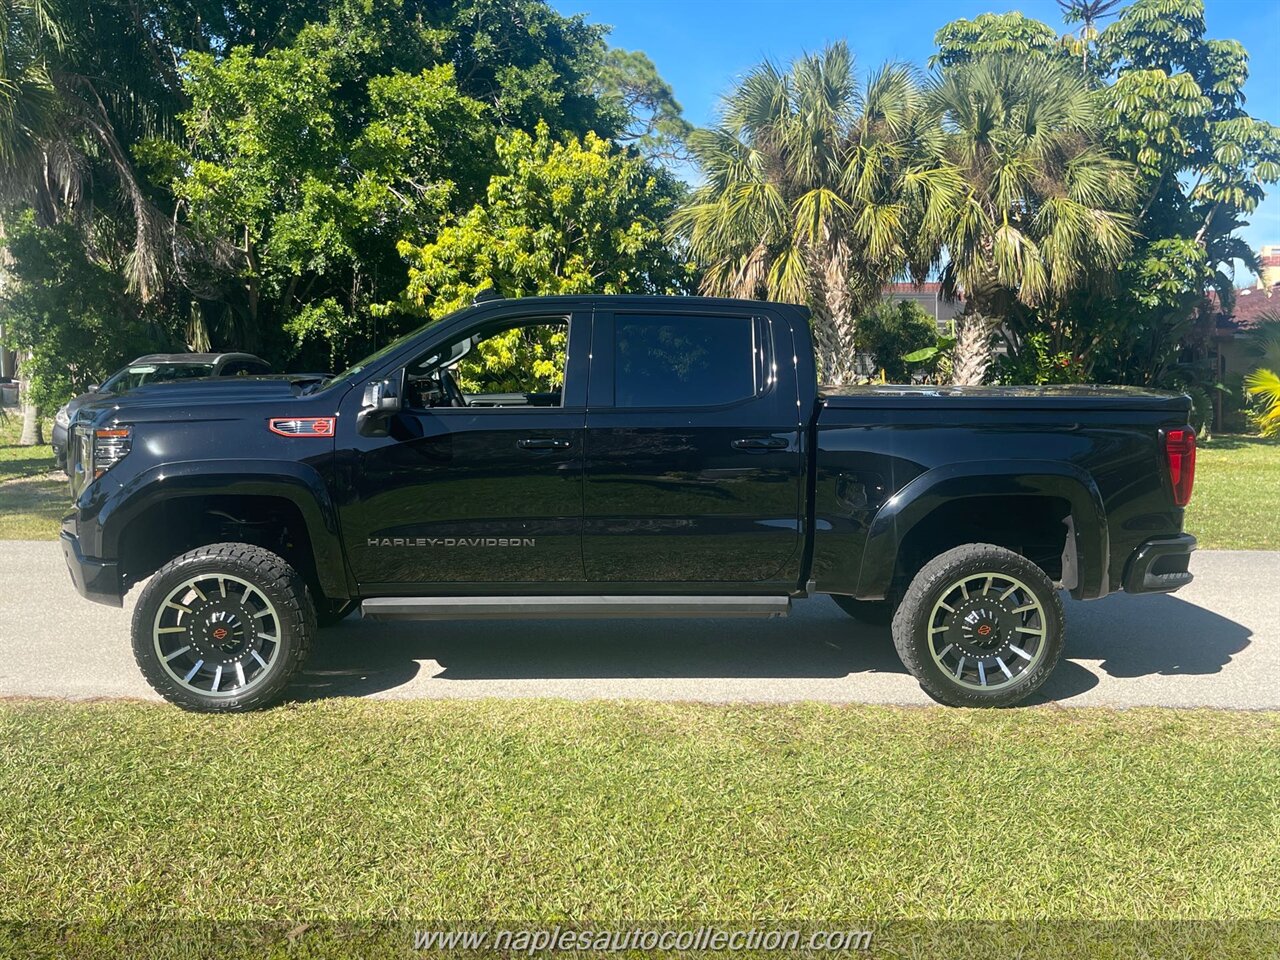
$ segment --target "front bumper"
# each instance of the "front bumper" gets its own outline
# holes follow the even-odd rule
[[[1181,534],[1172,538],[1148,541],[1135,550],[1128,563],[1123,585],[1126,593],[1164,593],[1176,591],[1192,581],[1193,576],[1188,569],[1189,556],[1196,548],[1196,538],[1188,534]]]
[[[61,545],[71,578],[78,592],[87,599],[107,605],[118,607],[124,606],[118,566],[115,562],[83,557],[77,537],[63,529],[61,533]]]

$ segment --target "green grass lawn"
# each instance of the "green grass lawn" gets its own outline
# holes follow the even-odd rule
[[[910,956],[905,930],[933,937],[989,938],[993,955],[1013,955],[1009,944],[1029,936],[1039,946],[1023,956],[1075,956],[1103,924],[1133,948],[1113,955],[1198,956],[1197,950],[1159,948],[1170,937],[1204,935],[1190,922],[1208,917],[1225,925],[1203,956],[1273,956],[1280,918],[1280,714],[1032,709],[1013,712],[808,705],[723,707],[696,704],[329,700],[245,716],[195,716],[159,704],[12,702],[0,706],[0,931],[30,947],[41,922],[62,923],[65,955],[108,949],[122,924],[130,955],[193,949],[190,938],[216,931],[262,946],[307,923],[316,927],[301,940],[337,948],[354,930],[406,948],[408,928],[446,921],[501,925],[817,926],[881,930],[876,956]]]
[[[69,496],[66,476],[56,470],[52,451],[47,444],[34,447],[17,445],[23,421],[17,412],[6,409],[0,417],[0,540],[33,539],[56,539],[59,521],[69,508]]]
[[[1186,529],[1195,535],[1202,549],[1255,549],[1280,550],[1280,441],[1240,436],[1220,436],[1202,444],[1197,453],[1196,483],[1185,521]]]

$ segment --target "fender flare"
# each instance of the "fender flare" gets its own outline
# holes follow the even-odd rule
[[[859,577],[857,596],[866,599],[884,598],[890,588],[901,545],[908,533],[942,505],[963,498],[995,496],[1045,496],[1063,499],[1070,505],[1062,580],[1076,598],[1089,599],[1105,596],[1109,591],[1109,534],[1104,502],[1092,475],[1072,463],[1037,460],[1003,460],[950,463],[927,471],[912,480],[882,505],[869,526]]]
[[[315,468],[301,461],[247,460],[216,460],[216,466],[206,461],[183,461],[158,465],[142,473],[109,495],[98,514],[101,531],[103,556],[118,559],[121,537],[133,520],[161,502],[180,497],[230,495],[276,497],[296,505],[308,531],[318,583],[326,596],[343,597],[351,595],[339,530],[338,513],[323,479]]]

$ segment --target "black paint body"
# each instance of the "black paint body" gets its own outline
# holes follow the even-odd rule
[[[93,599],[119,605],[125,590],[169,557],[140,560],[144,517],[169,535],[186,523],[195,504],[259,502],[300,524],[313,588],[332,599],[403,595],[550,594],[803,594],[809,590],[877,599],[892,591],[915,532],[965,503],[1011,513],[1032,502],[1060,507],[1061,568],[1053,571],[1077,597],[1095,598],[1130,584],[1130,558],[1146,543],[1189,552],[1160,447],[1160,430],[1184,425],[1191,409],[1186,397],[1126,388],[986,388],[866,387],[828,393],[817,386],[806,311],[787,305],[695,298],[582,297],[492,301],[420,330],[358,371],[310,393],[284,380],[245,378],[147,387],[82,408],[73,430],[130,426],[132,451],[97,480],[88,480],[72,444],[74,510],[63,523],[64,548],[79,590]],[[406,364],[472,328],[522,316],[570,318],[562,406],[403,409],[372,425],[360,417],[366,384],[401,377]],[[733,403],[699,408],[614,406],[614,335],[617,318],[639,314],[720,316],[753,325],[760,371],[755,394]],[[269,418],[337,417],[333,437],[283,437],[268,430]]]

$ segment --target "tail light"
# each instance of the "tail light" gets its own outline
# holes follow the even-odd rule
[[[1184,507],[1188,504],[1191,497],[1194,482],[1196,455],[1196,434],[1190,427],[1170,429],[1164,430],[1164,447],[1167,467],[1172,487],[1174,499],[1177,506]]]
[[[108,428],[94,430],[93,435],[92,471],[95,479],[104,473],[131,451],[132,427]]]

